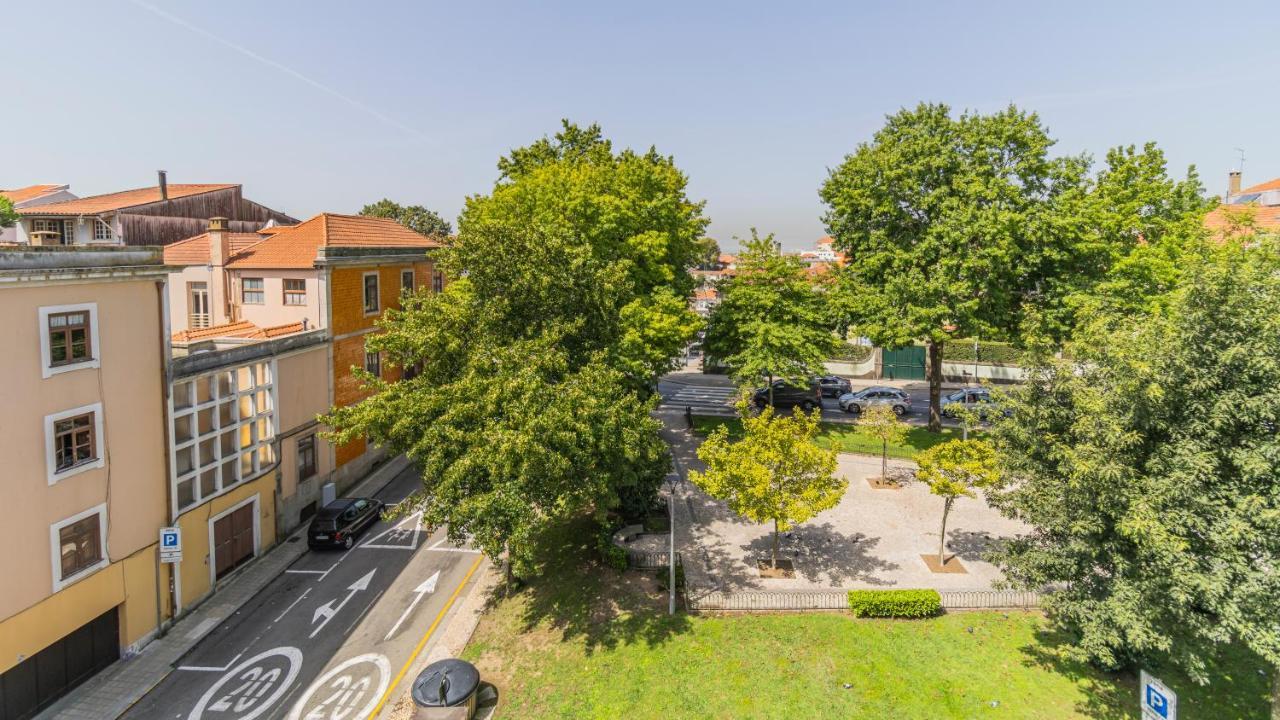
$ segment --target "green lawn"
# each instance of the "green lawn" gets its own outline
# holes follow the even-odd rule
[[[881,445],[879,440],[857,430],[856,426],[842,423],[822,422],[817,440],[820,446],[833,448],[841,452],[881,455]],[[889,444],[888,457],[909,459],[913,458],[920,452],[933,446],[963,436],[960,430],[946,427],[939,433],[933,433],[922,427],[912,426],[902,444]],[[720,425],[728,425],[731,437],[740,437],[742,430],[741,420],[734,418],[704,416],[694,416],[694,431],[704,436]],[[970,437],[983,437],[982,431],[974,431]]]
[[[1107,674],[1065,659],[1038,613],[957,613],[922,621],[859,620],[840,614],[665,616],[665,601],[648,574],[603,570],[588,555],[590,528],[579,523],[548,539],[543,549],[551,559],[538,568],[528,586],[514,596],[496,602],[483,619],[464,656],[478,665],[485,680],[494,683],[501,694],[497,718],[532,720],[559,718],[664,718],[830,718],[843,720],[863,718],[1137,718],[1137,689],[1133,676]],[[1179,694],[1180,718],[1266,718],[1269,681],[1252,658],[1237,656],[1214,668],[1215,683],[1206,688],[1194,686],[1176,671],[1156,670]]]

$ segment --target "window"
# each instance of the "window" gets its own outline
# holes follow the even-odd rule
[[[247,304],[263,304],[265,300],[264,285],[264,280],[261,278],[242,278],[242,303]]]
[[[96,459],[96,446],[94,413],[86,413],[54,422],[55,472],[62,472],[82,463]]]
[[[365,357],[365,370],[376,377],[381,377],[380,368],[380,353],[376,352],[366,352]]]
[[[38,232],[55,233],[49,240],[49,244],[74,244],[74,220],[50,220],[34,219],[32,223],[32,232]]]
[[[56,366],[81,362],[92,359],[92,345],[90,337],[90,320],[88,311],[77,311],[49,314],[48,319],[48,327],[50,358],[50,366]]]
[[[433,292],[438,293],[442,292],[444,287],[444,276],[442,272],[437,270],[433,272],[432,283]]]
[[[54,524],[50,529],[53,569],[53,588],[55,592],[70,584],[107,565],[105,527],[106,504],[102,504]]]
[[[364,310],[365,314],[370,314],[378,312],[379,308],[379,289],[378,276],[375,271],[374,273],[366,273],[363,278],[364,288]]]
[[[297,306],[306,305],[306,281],[303,279],[283,279],[284,304]]]
[[[187,282],[188,296],[188,327],[192,329],[205,328],[210,327],[209,299],[207,282]]]
[[[414,270],[410,268],[401,271],[401,278],[402,294],[412,294],[414,291]]]
[[[315,435],[308,435],[297,440],[297,478],[299,482],[310,478],[316,474],[316,460]]]
[[[108,223],[96,217],[92,225],[94,226],[93,235],[95,241],[111,241],[113,238],[112,228]]]

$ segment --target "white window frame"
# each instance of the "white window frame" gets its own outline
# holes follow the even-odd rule
[[[42,378],[46,379],[54,375],[77,370],[100,367],[101,347],[99,341],[99,323],[96,303],[81,303],[68,305],[43,306],[38,309],[38,319],[40,336],[41,368]],[[54,314],[87,311],[89,315],[90,331],[90,346],[92,355],[89,359],[75,363],[67,363],[55,367],[51,366],[51,353],[48,324],[49,316]]]
[[[255,493],[217,514],[210,517],[207,522],[208,544],[208,554],[206,561],[209,570],[210,588],[215,590],[217,586],[216,560],[213,556],[216,551],[214,526],[217,521],[250,504],[253,506],[253,558],[257,559],[261,553],[261,510],[259,502],[260,494]]]
[[[57,592],[87,577],[108,566],[110,562],[107,544],[107,504],[103,503],[82,512],[52,524],[50,528],[50,537],[52,580],[53,592]],[[99,545],[102,557],[98,563],[81,570],[69,578],[62,579],[60,530],[95,514],[99,515]]]
[[[70,477],[92,469],[105,467],[105,454],[103,428],[103,412],[101,403],[95,403],[44,416],[45,455],[48,486],[52,486]],[[56,449],[55,424],[61,420],[90,413],[94,415],[94,439],[96,458],[73,466],[60,472],[56,468]]]
[[[266,286],[265,277],[261,276],[242,276],[240,279],[240,303],[243,305],[266,305]],[[255,301],[251,301],[246,298],[248,293],[254,293],[260,295],[262,299]],[[262,284],[257,289],[251,289],[245,284],[249,281],[255,281]]]
[[[115,239],[113,229],[110,224],[100,218],[94,218],[94,227],[92,235],[95,242],[111,242]]]
[[[378,315],[381,310],[381,299],[380,276],[378,271],[362,272],[361,288],[362,306],[364,310],[364,316],[367,317]],[[366,296],[367,278],[371,276],[375,278],[375,292],[376,306],[373,310],[369,310],[366,301]]]

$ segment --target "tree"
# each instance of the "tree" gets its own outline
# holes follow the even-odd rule
[[[712,269],[717,266],[721,252],[718,242],[714,238],[708,237],[702,237],[697,242],[697,250],[698,254],[696,264],[700,269]]]
[[[6,197],[0,195],[0,228],[7,228],[13,226],[15,222],[19,219],[19,216],[10,200]]]
[[[947,105],[923,105],[891,115],[871,143],[861,145],[831,172],[819,193],[829,208],[824,219],[836,245],[849,259],[849,279],[856,287],[856,330],[884,346],[901,347],[923,338],[927,345],[926,373],[930,386],[930,430],[939,432],[942,346],[951,337],[1005,337],[1017,329],[1021,304],[1035,279],[1028,271],[1041,255],[1034,246],[1046,242],[1040,210],[1047,200],[1073,184],[1069,167],[1048,157],[1052,141],[1036,116],[1013,108],[987,116],[969,112],[953,118]]]
[[[388,199],[383,199],[375,203],[364,206],[360,211],[359,215],[392,219],[424,236],[446,237],[452,234],[452,225],[435,212],[419,205],[403,206]]]
[[[999,475],[994,448],[987,442],[980,440],[952,440],[927,449],[917,457],[918,470],[915,477],[928,485],[932,494],[942,497],[944,501],[938,555],[939,566],[945,566],[946,561],[945,552],[947,520],[955,501],[960,497],[975,497],[975,489],[991,487],[998,483]]]
[[[690,471],[689,480],[713,497],[726,501],[734,512],[756,522],[773,521],[772,568],[777,568],[778,534],[838,504],[847,485],[844,479],[834,475],[837,465],[835,451],[820,448],[812,442],[818,428],[819,412],[808,414],[798,411],[789,417],[775,416],[772,406],[753,417],[742,406],[744,437],[736,442],[729,442],[727,426],[719,426],[698,449],[698,456],[707,466],[706,472]]]
[[[1079,656],[1112,668],[1154,657],[1171,658],[1199,682],[1209,682],[1206,660],[1227,643],[1243,644],[1275,666],[1280,658],[1280,488],[1276,471],[1280,448],[1280,314],[1280,251],[1274,238],[1252,238],[1250,247],[1234,240],[1190,257],[1175,291],[1148,314],[1122,314],[1083,327],[1071,362],[1042,357],[1025,386],[1008,394],[1009,418],[996,424],[993,435],[1004,466],[1004,484],[988,498],[1002,513],[1030,524],[1032,532],[1007,544],[996,558],[1011,583],[1027,588],[1056,587],[1045,603],[1053,621],[1072,638]],[[1280,702],[1280,672],[1272,703]]]
[[[857,421],[857,429],[882,441],[882,466],[881,479],[887,481],[888,477],[887,468],[887,448],[889,444],[902,442],[906,438],[909,428],[888,405],[873,405],[863,412]]]
[[[771,235],[761,238],[753,227],[751,239],[745,242],[737,266],[737,274],[723,286],[721,301],[710,315],[704,343],[708,353],[725,361],[739,384],[756,384],[762,376],[767,377],[771,406],[773,381],[775,376],[795,385],[807,385],[811,377],[825,372],[824,362],[837,345],[820,297],[797,258],[782,255]]]

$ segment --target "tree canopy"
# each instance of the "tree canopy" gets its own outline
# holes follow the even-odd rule
[[[1124,313],[1084,325],[1073,362],[1043,356],[1025,386],[1008,393],[1009,419],[996,424],[994,434],[1007,484],[988,496],[996,508],[1031,525],[1031,533],[1009,543],[997,558],[1010,581],[1024,587],[1055,586],[1046,603],[1051,616],[1074,640],[1081,656],[1112,667],[1154,656],[1173,658],[1198,680],[1209,681],[1206,662],[1219,644],[1242,643],[1275,665],[1280,659],[1280,477],[1280,313],[1280,256],[1275,239],[1253,238],[1251,248],[1238,241],[1187,256],[1177,288],[1150,313]]]
[[[0,228],[7,228],[13,226],[19,217],[11,201],[7,197],[0,196]]]
[[[945,551],[947,519],[956,500],[961,497],[976,497],[976,489],[993,487],[1000,480],[994,448],[987,441],[966,439],[949,441],[927,449],[917,457],[918,469],[916,473],[916,479],[927,484],[931,493],[942,498],[944,502],[939,535],[938,566],[943,567],[946,563]]]
[[[409,228],[423,235],[435,237],[446,237],[452,234],[452,225],[435,212],[419,205],[404,206],[387,199],[383,199],[365,206],[360,210],[359,215],[392,219]]]

